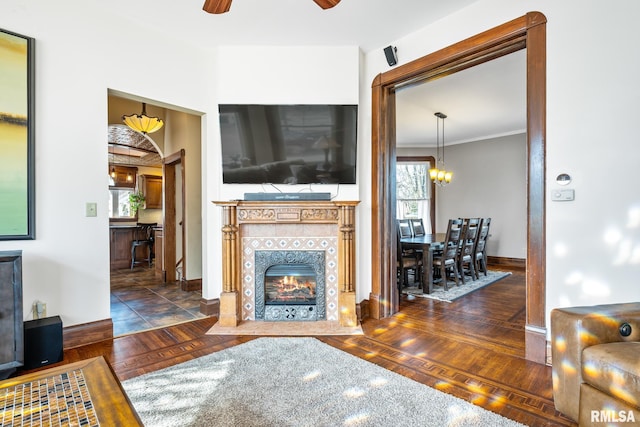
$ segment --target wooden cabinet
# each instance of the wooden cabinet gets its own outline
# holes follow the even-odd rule
[[[110,227],[110,267],[113,269],[130,268],[131,264],[131,243],[133,239],[135,228],[134,226],[125,226],[121,227]]]
[[[110,187],[114,187],[135,188],[136,184],[137,167],[131,167],[110,165],[109,168],[109,173],[113,180],[113,185],[110,185]]]
[[[162,209],[162,176],[146,175],[141,175],[141,182],[140,182],[142,191],[145,197],[145,209]]]
[[[136,237],[136,232],[139,228],[134,225],[116,226],[110,226],[110,265],[111,269],[116,269],[131,268],[132,254],[132,242]],[[155,241],[153,250],[155,254],[156,263],[161,262],[162,258],[162,228],[153,227],[153,233]],[[136,246],[136,260],[138,261],[147,259],[149,255],[148,251],[149,247],[145,245]],[[158,233],[160,235],[158,243]],[[139,234],[138,239],[142,238]]]

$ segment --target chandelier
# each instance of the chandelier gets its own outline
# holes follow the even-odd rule
[[[123,115],[122,119],[127,126],[136,131],[140,132],[144,134],[152,133],[160,129],[164,124],[163,120],[157,117],[151,117],[147,116],[146,111],[146,103],[142,103],[142,114]]]
[[[444,186],[451,182],[453,174],[451,171],[447,171],[445,167],[444,156],[445,145],[444,136],[444,119],[448,117],[440,112],[435,113],[437,124],[437,139],[436,154],[437,158],[435,167],[430,169],[429,170],[429,178],[437,185]],[[440,149],[440,122],[442,122],[442,149]]]

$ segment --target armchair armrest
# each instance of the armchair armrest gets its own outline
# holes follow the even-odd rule
[[[552,363],[554,402],[557,409],[577,421],[579,416],[579,406],[580,386],[583,381],[582,376],[582,352],[585,348],[593,345],[624,341],[640,341],[640,303],[622,303],[616,304],[563,308],[553,309],[551,313],[551,329]],[[627,336],[622,336],[619,330],[620,326],[627,322],[631,327],[631,333]]]

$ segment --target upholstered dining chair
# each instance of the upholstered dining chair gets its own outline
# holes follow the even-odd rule
[[[440,279],[437,281],[442,283],[445,291],[448,291],[448,281],[447,270],[451,270],[454,279],[457,286],[459,286],[458,259],[460,240],[462,236],[463,220],[459,219],[450,219],[448,223],[447,232],[443,245],[442,252],[434,253],[433,258],[433,263],[434,273],[439,272]]]
[[[479,277],[479,272],[483,272],[486,277],[487,273],[487,264],[486,245],[489,234],[489,232],[491,221],[491,217],[486,217],[488,218],[483,218],[479,229],[478,236],[476,240],[476,245],[474,249],[474,256],[475,268],[477,276]]]

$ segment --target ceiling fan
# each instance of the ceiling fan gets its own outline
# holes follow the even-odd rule
[[[209,13],[216,14],[220,14],[228,12],[230,9],[232,0],[206,0],[203,6],[203,10]],[[317,4],[323,9],[328,9],[338,4],[342,0],[312,0]]]

